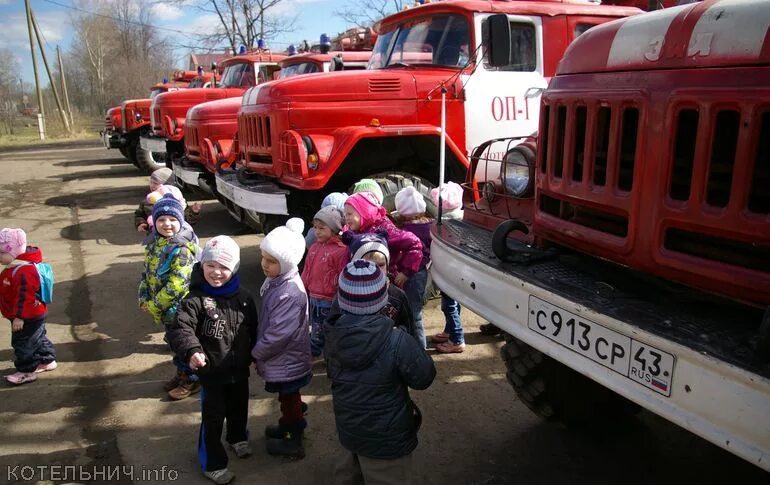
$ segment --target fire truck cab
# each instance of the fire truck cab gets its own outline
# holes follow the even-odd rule
[[[459,0],[428,3],[383,18],[376,28],[378,36],[366,71],[336,72],[282,79],[254,88],[245,93],[238,117],[238,159],[234,169],[217,174],[216,185],[232,215],[240,220],[257,217],[279,220],[289,214],[311,216],[325,192],[348,189],[352,182],[363,177],[375,177],[388,193],[404,183],[429,187],[437,182],[442,86],[446,88],[448,175],[455,180],[463,180],[471,148],[489,139],[512,134],[528,135],[537,130],[539,98],[569,42],[587,29],[610,20],[641,12],[634,8],[605,6],[587,2],[521,1],[517,2]],[[510,25],[511,57],[503,66],[492,66],[488,60],[487,19],[494,14],[506,14]]]
[[[159,167],[172,164],[174,159],[184,155],[185,118],[190,108],[203,102],[239,96],[248,88],[273,79],[273,74],[279,69],[278,62],[286,56],[279,54],[273,54],[267,48],[248,53],[244,47],[241,54],[225,60],[220,66],[223,70],[221,80],[214,89],[189,89],[157,95],[153,100],[150,111],[151,125],[151,132],[141,136],[138,157],[146,166]]]
[[[473,179],[474,166],[496,160],[485,145],[475,152],[467,183],[463,221],[447,221],[434,227],[431,274],[438,287],[506,332],[506,344],[502,350],[509,381],[525,405],[544,418],[568,421],[609,420],[641,406],[768,471],[770,466],[770,192],[770,4],[761,0],[709,0],[610,22],[587,31],[570,46],[543,96],[537,139],[497,140],[509,144],[497,180],[480,191]]]

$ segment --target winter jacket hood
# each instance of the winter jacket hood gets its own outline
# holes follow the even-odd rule
[[[27,245],[27,250],[19,256],[0,273],[0,312],[5,318],[12,320],[16,318],[27,319],[41,318],[47,314],[47,306],[38,299],[37,293],[40,288],[40,279],[36,269],[32,263],[41,263],[43,259],[42,251],[37,247]]]
[[[336,316],[336,320],[333,325],[329,325],[325,333],[327,353],[334,355],[341,365],[347,368],[359,370],[369,366],[372,362],[379,355],[389,338],[390,331],[395,323],[390,319],[378,314],[361,316],[343,313]]]

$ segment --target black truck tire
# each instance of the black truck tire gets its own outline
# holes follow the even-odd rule
[[[132,150],[130,145],[126,145],[126,146],[119,147],[119,152],[129,161],[133,163],[135,162],[135,150]]]
[[[543,419],[549,421],[559,421],[573,428],[583,429],[604,424],[615,424],[638,412],[641,408],[628,400],[572,369],[547,356],[525,343],[506,333],[504,335],[506,343],[501,349],[501,356],[505,363],[507,370],[506,377],[521,401],[532,411]]]
[[[431,199],[430,190],[435,186],[424,178],[413,174],[402,172],[385,172],[369,175],[365,177],[375,180],[380,187],[383,193],[383,207],[390,213],[395,211],[395,197],[398,191],[408,186],[413,186],[422,194],[426,204],[426,212],[431,216],[435,218],[437,213],[436,208]],[[348,189],[348,193],[352,194],[352,186]]]
[[[159,157],[159,153],[152,152],[142,149],[138,143],[136,149],[136,154],[137,166],[145,172],[150,173],[158,169],[166,167],[166,164],[164,160],[158,161]]]

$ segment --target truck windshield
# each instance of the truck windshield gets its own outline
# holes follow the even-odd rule
[[[222,76],[221,87],[229,88],[244,87],[251,87],[256,85],[256,79],[253,63],[237,63],[226,67]]]
[[[410,20],[394,26],[386,32],[381,33],[376,43],[367,69],[379,69],[394,66],[428,65],[452,67],[462,67],[468,63],[470,48],[470,35],[468,22],[464,17],[457,15],[439,15],[432,17]]]
[[[315,73],[321,71],[318,65],[314,63],[310,62],[304,62],[286,66],[281,69],[278,77],[282,79],[286,78],[301,74]]]
[[[159,88],[154,88],[156,89],[151,89],[150,95],[150,99],[154,99],[158,94],[165,92],[165,89]]]

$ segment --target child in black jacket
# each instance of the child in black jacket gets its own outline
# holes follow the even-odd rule
[[[202,421],[199,435],[198,454],[204,476],[219,484],[230,483],[235,475],[227,469],[228,460],[226,451],[221,441],[223,422],[227,421],[226,440],[237,456],[243,458],[251,454],[246,426],[249,394],[248,382],[252,348],[255,343],[258,320],[256,306],[252,298],[240,290],[238,270],[240,252],[238,245],[229,236],[216,236],[204,246],[200,264],[194,268],[189,294],[179,308],[170,333],[170,343],[176,354],[198,374],[201,383]]]

